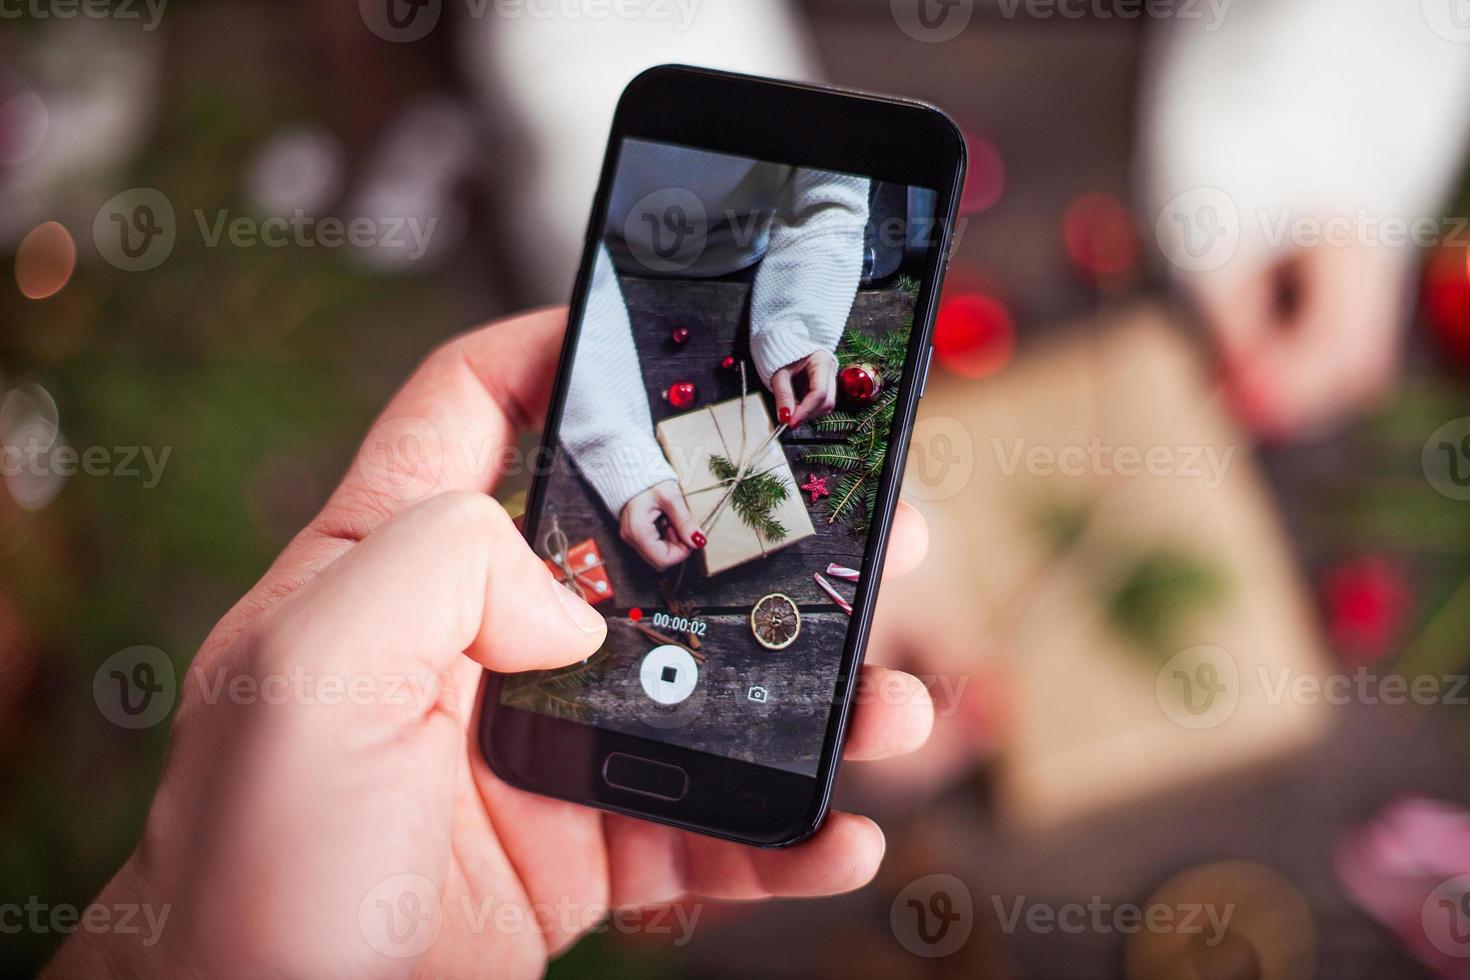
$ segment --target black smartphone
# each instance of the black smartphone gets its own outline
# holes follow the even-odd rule
[[[913,420],[929,366],[931,330],[965,168],[964,137],[944,113],[919,102],[667,65],[635,77],[618,105],[593,210],[523,531],[554,576],[606,615],[609,636],[599,651],[582,663],[552,671],[486,676],[479,736],[485,759],[501,779],[527,790],[759,846],[791,845],[817,830],[827,810],[854,695]]]

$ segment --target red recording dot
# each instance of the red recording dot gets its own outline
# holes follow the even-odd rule
[[[637,622],[641,620],[644,612],[638,607],[632,607],[628,613],[629,619],[634,622]]]

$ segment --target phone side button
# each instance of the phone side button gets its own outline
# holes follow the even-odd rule
[[[927,349],[919,387],[919,398],[923,398],[925,393],[934,351],[932,342]]]
[[[603,780],[611,787],[673,801],[681,799],[688,792],[688,777],[686,771],[676,766],[619,752],[612,752],[606,757],[602,769]]]

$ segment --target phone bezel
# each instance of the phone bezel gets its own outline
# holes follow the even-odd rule
[[[511,784],[538,793],[758,846],[786,846],[815,833],[827,813],[853,703],[852,694],[870,629],[882,566],[928,355],[935,312],[953,234],[965,167],[965,143],[959,128],[941,111],[922,102],[669,64],[644,71],[624,90],[617,108],[590,217],[568,322],[581,322],[622,142],[626,137],[685,145],[748,157],[864,175],[870,178],[930,188],[937,192],[935,242],[926,258],[894,424],[835,692],[815,778],[498,704],[500,677],[486,673],[481,695],[480,748],[491,770]],[[601,762],[611,752],[624,752],[684,768],[691,788],[682,800],[670,801],[608,786],[601,777]],[[568,329],[538,458],[551,459],[565,401],[576,336]],[[526,527],[533,527],[544,501],[546,479],[538,474],[528,494]],[[587,765],[568,765],[581,757]]]

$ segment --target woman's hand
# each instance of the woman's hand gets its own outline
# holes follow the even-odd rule
[[[663,570],[686,559],[693,551],[704,547],[707,540],[689,510],[677,483],[665,480],[632,497],[623,507],[620,518],[620,536],[641,555],[654,569]],[[660,528],[659,517],[666,520],[666,531]]]
[[[833,353],[823,348],[805,357],[781,368],[772,373],[770,386],[776,402],[778,420],[793,430],[809,419],[827,414],[835,407],[837,392],[837,362]],[[804,379],[805,393],[798,403],[792,380],[798,377]]]
[[[431,355],[391,402],[323,511],[291,542],[262,579],[215,627],[188,670],[160,784],[138,847],[98,899],[103,904],[133,903],[167,916],[159,943],[146,947],[135,934],[75,932],[46,972],[53,977],[283,976],[292,977],[532,976],[614,909],[670,902],[692,893],[727,899],[824,895],[856,888],[873,876],[883,852],[882,832],[866,818],[834,811],[817,834],[797,847],[774,850],[747,847],[521,792],[499,781],[486,767],[474,739],[481,671],[550,668],[585,658],[600,646],[606,630],[599,614],[554,581],[489,493],[520,430],[543,417],[566,318],[560,308],[523,316],[464,336]],[[929,733],[933,713],[923,684],[908,675],[870,667],[862,683],[885,694],[856,704],[845,750],[849,758],[877,758],[915,749]],[[916,511],[899,506],[887,564],[895,572],[917,563],[927,537]]]
[[[1398,342],[1405,316],[1404,299],[1407,266],[1398,248],[1323,245],[1304,251],[1238,282],[1205,279],[1197,293],[1205,320],[1219,347],[1225,389],[1242,421],[1260,435],[1287,439],[1331,424],[1385,392],[1396,374]]]

